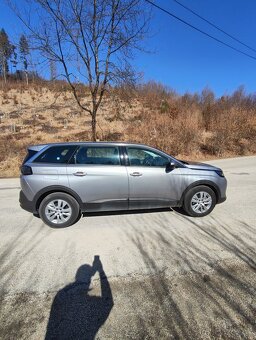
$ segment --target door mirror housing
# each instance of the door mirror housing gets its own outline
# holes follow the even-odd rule
[[[170,172],[174,170],[177,166],[176,165],[173,161],[171,161],[167,163],[166,168],[166,172]]]

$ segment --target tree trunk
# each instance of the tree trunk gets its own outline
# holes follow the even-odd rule
[[[6,84],[7,83],[6,72],[4,67],[3,73],[4,79],[4,83]]]
[[[92,140],[95,141],[97,140],[96,131],[96,111],[97,110],[93,109],[92,116],[91,124],[92,128]]]
[[[28,85],[28,73],[29,72],[25,71],[25,75],[26,81],[27,87]]]
[[[6,72],[6,67],[4,58],[2,56],[2,73],[4,80],[5,85],[7,81]]]

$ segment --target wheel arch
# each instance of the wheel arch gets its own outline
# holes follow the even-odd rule
[[[82,205],[82,201],[79,195],[78,195],[71,189],[63,186],[59,186],[55,185],[56,186],[49,186],[44,188],[37,193],[34,199],[36,211],[38,211],[40,205],[43,199],[50,194],[58,192],[60,192],[68,194],[74,198],[78,203],[81,210]]]
[[[214,182],[206,180],[201,180],[194,182],[189,185],[184,191],[182,195],[180,203],[181,205],[182,206],[184,202],[184,198],[187,192],[191,189],[198,186],[203,185],[208,187],[211,188],[214,192],[216,196],[216,204],[219,203],[219,202],[221,195],[220,191],[218,187]]]

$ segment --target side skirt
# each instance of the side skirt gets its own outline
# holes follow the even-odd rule
[[[91,212],[112,211],[116,211],[135,210],[152,209],[165,208],[176,207],[180,207],[181,205],[180,201],[150,200],[130,200],[126,199],[128,200],[117,200],[93,203],[83,203],[81,206],[81,211],[84,212]]]

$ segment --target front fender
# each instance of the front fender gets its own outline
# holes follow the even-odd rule
[[[217,185],[213,182],[209,180],[199,180],[192,183],[185,189],[183,193],[180,201],[180,205],[182,206],[184,201],[184,198],[187,192],[191,189],[200,185],[204,185],[209,187],[215,192],[216,198],[216,203],[221,203],[221,194],[220,190]]]

